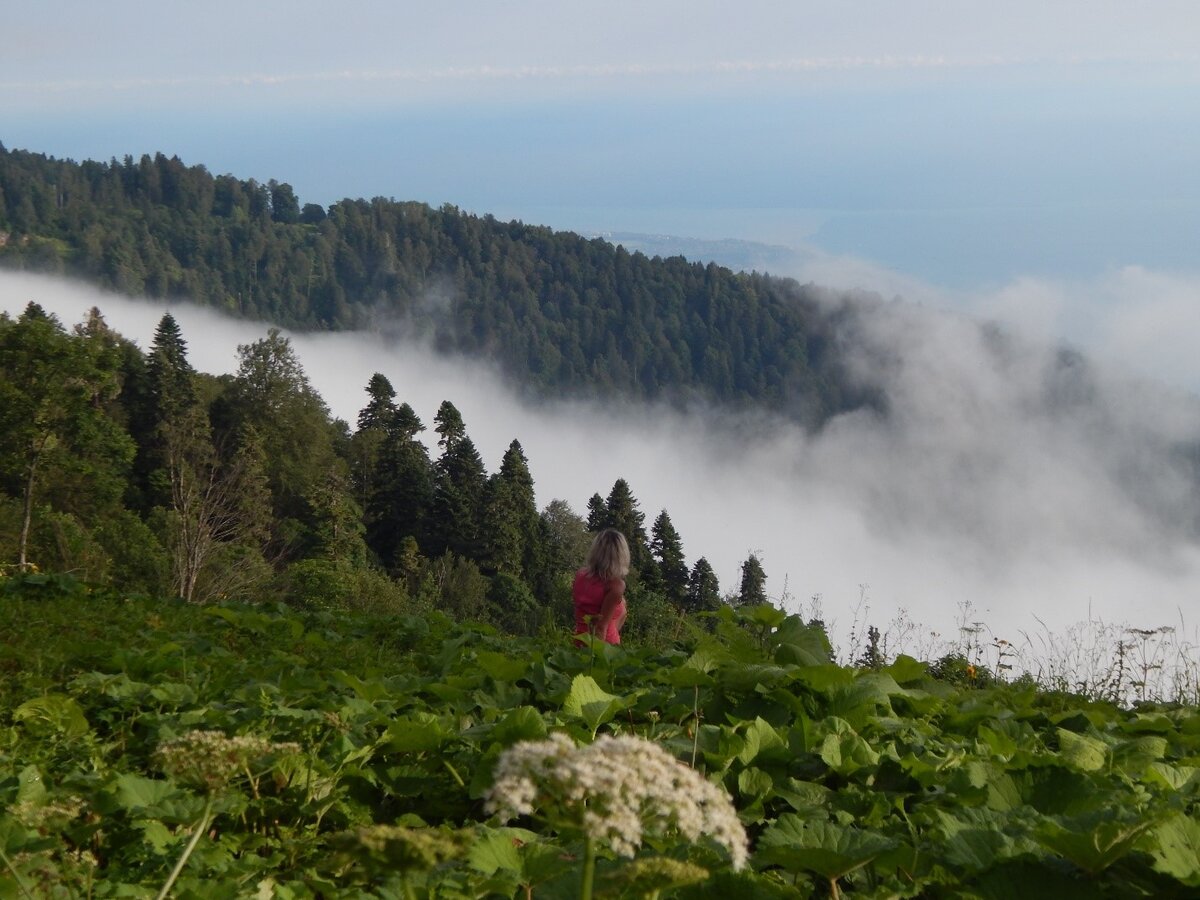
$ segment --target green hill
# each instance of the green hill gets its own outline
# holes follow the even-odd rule
[[[696,633],[666,649],[576,648],[565,634],[520,639],[433,616],[369,616],[228,605],[202,607],[87,590],[66,578],[35,577],[0,582],[0,897],[146,896],[207,897],[579,897],[582,862],[595,850],[597,897],[868,897],[1193,898],[1200,883],[1196,758],[1200,719],[1193,708],[1151,707],[1130,711],[1019,685],[986,688],[940,682],[911,658],[874,672],[827,664],[824,634],[768,606],[723,611],[715,635]],[[502,753],[522,741],[541,741],[554,732],[583,748],[612,734],[661,748],[677,770],[693,769],[733,803],[750,840],[749,867],[740,870],[705,825],[656,818],[663,792],[637,786],[642,773],[617,769],[599,786],[584,772],[545,785],[529,800],[537,812],[504,824],[486,804]],[[613,853],[613,841],[571,817],[575,781],[594,817],[603,817],[621,791],[642,791],[641,835],[624,830],[637,861]]]
[[[517,382],[545,395],[649,398],[762,404],[811,425],[870,400],[844,378],[832,337],[838,304],[821,304],[817,288],[759,274],[736,274],[723,267],[628,252],[603,240],[416,203],[380,198],[302,205],[289,185],[217,175],[161,154],[103,162],[62,160],[0,146],[0,265],[69,274],[124,293],[160,298],[186,298],[242,315],[304,329],[374,328],[426,335],[442,350],[493,358]]]

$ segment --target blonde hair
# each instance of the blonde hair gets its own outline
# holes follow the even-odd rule
[[[630,550],[625,536],[619,531],[613,528],[606,528],[599,532],[594,539],[588,553],[585,567],[588,573],[594,577],[606,580],[623,577],[628,574],[630,567]]]

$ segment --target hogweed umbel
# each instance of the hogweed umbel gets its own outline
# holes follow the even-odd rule
[[[607,845],[619,856],[634,858],[645,836],[676,834],[693,843],[706,836],[725,848],[736,871],[744,868],[749,854],[746,834],[728,794],[653,742],[634,736],[601,736],[591,745],[578,746],[567,736],[557,732],[546,740],[521,742],[507,749],[498,760],[493,784],[485,798],[485,809],[505,821],[523,815],[538,815],[557,828],[573,828],[583,833],[586,849],[583,897],[590,897],[595,845]]]

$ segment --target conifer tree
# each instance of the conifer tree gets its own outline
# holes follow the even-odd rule
[[[649,548],[657,564],[661,590],[666,599],[678,608],[682,608],[685,604],[688,587],[689,573],[679,536],[665,508],[653,523]]]
[[[609,525],[608,511],[604,499],[599,493],[595,493],[588,501],[587,506],[588,513],[586,521],[586,529],[590,532],[598,532]]]
[[[716,575],[706,558],[702,557],[697,560],[690,573],[684,608],[690,613],[710,612],[719,609],[722,603],[719,583]]]
[[[396,393],[389,380],[380,373],[374,373],[368,383],[366,390],[370,398],[368,404],[360,411],[357,421],[358,430],[375,428],[385,431],[390,427],[392,419],[396,413],[395,397]]]
[[[487,483],[486,471],[475,445],[467,435],[461,415],[450,401],[443,401],[435,417],[435,431],[440,435],[439,442],[442,452],[434,467],[434,484],[432,508],[428,531],[429,555],[438,556],[449,551],[472,560],[480,558],[482,517]]]
[[[765,587],[766,576],[760,561],[753,552],[742,565],[741,583],[737,597],[738,605],[744,606],[764,604],[768,602]]]
[[[640,510],[627,482],[620,478],[615,482],[605,503],[606,515],[605,527],[615,528],[624,534],[629,544],[631,559],[631,568],[640,572],[650,558],[644,526],[644,515]]]
[[[147,375],[149,383],[149,396],[155,419],[159,422],[163,422],[188,409],[196,403],[195,371],[187,358],[187,345],[177,321],[169,312],[162,316],[156,330],[147,359]]]
[[[539,541],[538,514],[535,501],[533,480],[520,443],[514,439],[505,453],[499,470],[489,482],[483,541],[487,566],[494,571],[520,577],[531,571],[534,565]]]
[[[429,519],[434,493],[434,470],[425,447],[416,436],[426,428],[408,403],[402,403],[396,410],[385,433],[365,510],[366,537],[368,545],[385,567],[391,571],[400,571],[403,567],[402,551],[409,541],[427,551],[429,547]]]
[[[357,419],[357,429],[350,439],[349,449],[350,477],[354,495],[364,512],[364,523],[370,531],[373,510],[372,506],[380,468],[380,456],[396,411],[394,400],[395,392],[390,383],[381,373],[374,373],[365,389],[370,397],[368,404],[359,413]]]
[[[177,426],[193,413],[199,403],[196,386],[196,373],[187,358],[187,345],[177,321],[169,312],[160,319],[146,359],[142,385],[132,384],[134,407],[131,416],[131,428],[138,443],[133,475],[135,491],[140,492],[144,512],[155,506],[167,507],[172,503],[167,466],[164,429]]]

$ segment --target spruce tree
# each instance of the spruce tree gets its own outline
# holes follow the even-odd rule
[[[587,503],[588,514],[586,521],[586,529],[590,532],[598,532],[609,525],[608,511],[604,499],[599,493],[594,493]]]
[[[396,393],[388,379],[380,373],[374,373],[368,383],[366,390],[370,398],[368,404],[358,413],[357,426],[359,430],[375,428],[385,431],[390,427],[392,419],[396,413],[395,397]]]
[[[481,538],[483,509],[486,496],[487,476],[481,457],[467,434],[461,415],[451,402],[445,400],[434,417],[442,453],[434,467],[434,485],[432,509],[428,530],[429,542],[428,555],[437,557],[448,551],[475,561],[482,555]]]
[[[719,609],[722,602],[720,592],[719,582],[715,573],[706,558],[702,557],[697,560],[690,573],[685,600],[685,608],[690,613],[710,612]]]
[[[615,483],[605,503],[606,515],[606,527],[612,527],[622,532],[628,541],[631,555],[631,569],[641,572],[650,557],[644,525],[644,515],[640,510],[628,484],[624,479],[618,478]]]
[[[659,580],[662,592],[666,599],[679,608],[684,607],[688,586],[689,573],[679,536],[665,508],[656,519],[652,527],[650,543],[650,551],[657,563]]]
[[[483,539],[486,566],[493,571],[505,573],[520,578],[533,569],[539,541],[538,516],[534,494],[534,484],[520,443],[514,439],[505,453],[499,471],[489,480]]]
[[[768,602],[765,587],[766,575],[760,561],[753,552],[743,564],[741,582],[737,598],[738,605],[742,606],[751,605],[760,605]]]
[[[385,432],[364,513],[367,543],[385,568],[396,572],[402,568],[402,549],[410,540],[428,552],[429,538],[427,534],[434,493],[434,477],[433,466],[423,445],[416,436],[425,429],[420,419],[407,403],[402,403],[395,411]]]

